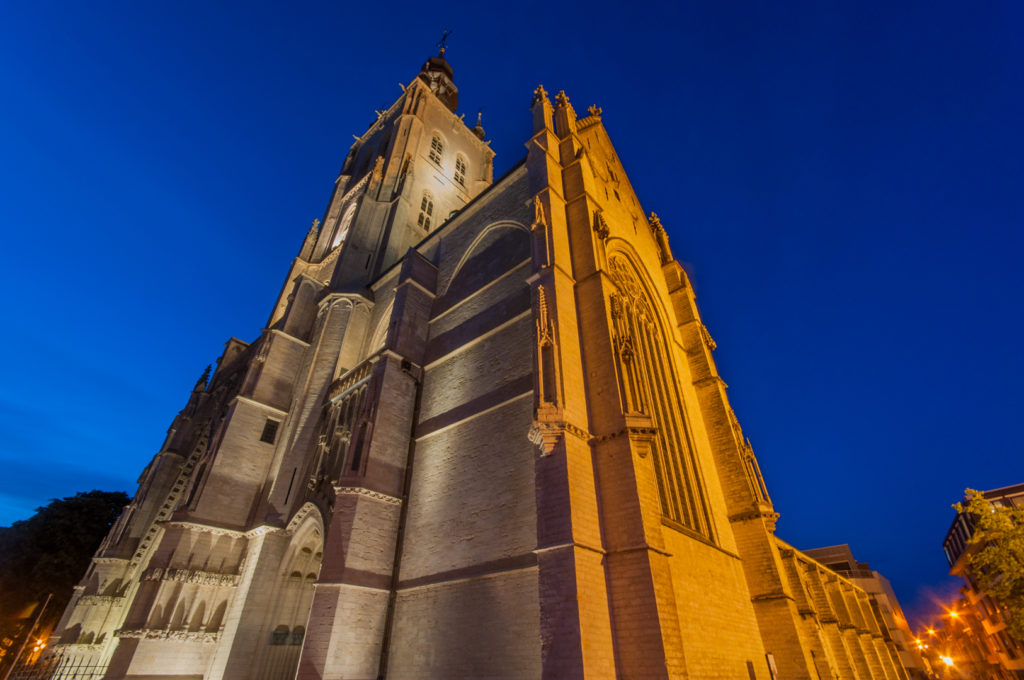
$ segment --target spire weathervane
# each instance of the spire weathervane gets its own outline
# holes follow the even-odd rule
[[[441,40],[437,45],[440,49],[439,56],[443,57],[446,51],[446,45],[447,37],[451,34],[451,30],[444,28]]]

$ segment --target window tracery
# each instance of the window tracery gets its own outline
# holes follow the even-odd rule
[[[432,138],[431,145],[428,155],[429,159],[436,164],[440,165],[444,147],[443,143],[438,135],[435,134]]]
[[[455,170],[453,178],[457,184],[464,186],[465,184],[465,179],[467,172],[467,164],[465,159],[461,155],[457,155],[455,163]]]
[[[651,418],[658,432],[651,449],[663,515],[673,521],[708,538],[712,538],[711,522],[702,481],[690,438],[685,425],[681,396],[675,379],[676,371],[664,329],[646,290],[639,281],[631,264],[623,256],[613,256],[608,264],[617,290],[611,294],[610,307],[618,369],[624,412],[645,414]]]
[[[359,470],[359,453],[361,435],[365,436],[366,418],[364,407],[373,364],[365,362],[340,378],[336,383],[329,403],[325,406],[323,427],[319,439],[317,457],[309,483],[310,488],[314,489],[323,483],[333,483],[341,477]]]

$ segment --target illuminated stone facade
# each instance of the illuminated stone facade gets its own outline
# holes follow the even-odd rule
[[[865,593],[774,538],[776,514],[711,357],[715,345],[698,315],[692,286],[671,253],[664,228],[642,210],[595,108],[580,119],[563,93],[552,100],[538,87],[532,102],[533,132],[525,159],[492,183],[492,153],[479,126],[469,129],[455,113],[457,94],[447,61],[433,57],[399,98],[351,148],[322,221],[309,230],[262,335],[252,343],[230,340],[212,376],[201,379],[140,482],[139,492],[100,550],[62,622],[63,653],[107,667],[107,678],[313,679],[536,678],[769,678],[772,662],[781,678],[905,678],[870,611]]]
[[[843,544],[802,551],[804,555],[818,562],[863,589],[868,594],[870,606],[882,624],[882,634],[897,651],[901,663],[911,676],[917,678],[926,676],[926,670],[915,644],[915,636],[911,630],[893,589],[887,578],[871,568],[869,564],[857,561],[854,557],[849,545]]]

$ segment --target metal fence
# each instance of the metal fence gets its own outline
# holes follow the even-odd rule
[[[53,656],[37,660],[33,663],[16,667],[10,676],[10,680],[101,680],[107,669],[107,665],[60,656]]]

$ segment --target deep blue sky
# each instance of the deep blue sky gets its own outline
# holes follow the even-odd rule
[[[448,52],[468,120],[482,107],[499,174],[525,154],[532,89],[565,90],[580,111],[597,103],[645,210],[660,213],[676,256],[690,266],[735,410],[754,445],[780,517],[778,535],[800,548],[849,542],[856,556],[889,576],[908,610],[927,612],[929,591],[951,591],[940,544],[964,487],[991,488],[1024,481],[1018,422],[1024,409],[1021,331],[1024,84],[1021,3],[888,2],[690,3],[670,7],[633,2],[511,3],[505,6],[380,3],[69,3],[7,2],[0,16],[0,214],[5,321],[1,337],[7,363],[0,386],[0,525],[26,517],[49,499],[93,488],[130,491],[199,374],[230,336],[256,338],[312,218],[320,216],[348,146],[415,75],[445,26],[453,30]]]

